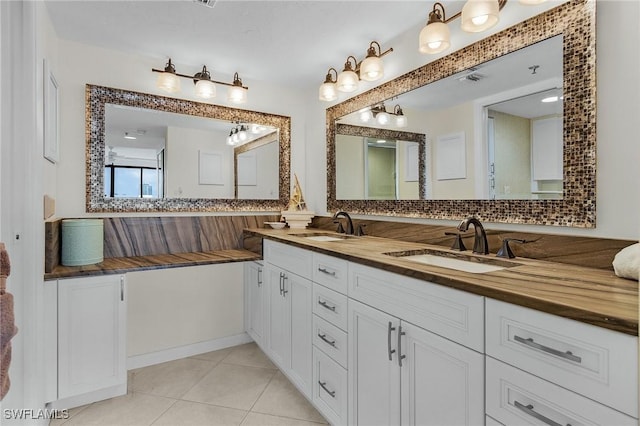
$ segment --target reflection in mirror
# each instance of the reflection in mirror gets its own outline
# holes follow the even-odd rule
[[[288,204],[290,189],[290,143],[291,121],[290,117],[92,85],[86,85],[86,212],[163,212],[280,211]]]
[[[105,109],[105,197],[182,198],[209,198],[278,199],[278,145],[277,128],[250,123],[234,124],[227,121],[111,104],[106,104]],[[246,149],[236,169],[234,151],[243,146],[256,146],[252,142],[268,135],[269,144],[262,144],[251,152]],[[237,128],[242,130],[235,134],[237,141],[229,140],[230,130]],[[240,192],[236,185],[243,187]]]
[[[522,49],[470,68],[393,98],[393,104],[401,105],[408,123],[403,123],[403,130],[425,135],[431,161],[421,172],[427,174],[425,180],[430,184],[425,193],[425,199],[521,199],[562,198],[562,36],[558,35]],[[372,187],[358,198],[353,191],[344,195],[343,186],[357,181],[353,175],[342,178],[341,165],[350,161],[356,165],[362,162],[363,150],[352,147],[348,150],[343,146],[347,141],[336,129],[336,199],[416,199],[396,192],[376,197],[369,195],[385,191]],[[383,130],[396,127],[394,121],[382,127],[366,113],[370,109],[366,108],[338,118],[337,123],[351,123]],[[351,138],[353,143],[361,143],[363,138]],[[553,98],[557,102],[546,102]],[[375,111],[377,104],[371,107]]]
[[[596,110],[595,1],[575,0],[560,5],[427,64],[327,109],[327,208],[329,212],[343,210],[354,213],[458,220],[472,213],[483,221],[593,228],[596,220]],[[420,169],[431,182],[424,200],[394,200],[338,199],[336,178],[336,130],[345,117],[370,119],[360,126],[370,126],[372,114],[361,114],[361,110],[378,106],[383,103],[400,105],[407,120],[406,131],[425,134],[428,145],[426,167]],[[528,120],[529,136],[502,136],[504,125],[494,122],[501,112],[499,103],[555,89],[558,93],[557,109],[562,109],[562,117],[554,113],[519,116]],[[506,139],[529,139],[525,143],[521,140],[518,160],[501,147]],[[492,68],[501,61],[504,57],[512,69],[499,78]],[[542,56],[531,59],[526,56],[531,46],[533,51],[542,46]],[[490,116],[494,126],[491,130],[494,139],[490,165],[489,140]],[[563,130],[560,138],[557,132],[558,128]],[[520,79],[519,85],[511,84]]]

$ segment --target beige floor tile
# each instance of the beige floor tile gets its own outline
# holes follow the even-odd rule
[[[249,410],[262,393],[274,374],[276,370],[220,363],[182,397],[182,399],[233,408]]]
[[[91,405],[91,404],[81,406],[68,409],[66,410],[66,414],[67,414],[66,418],[51,419],[50,423],[48,424],[51,426],[60,426],[66,423],[72,417],[85,409]],[[62,417],[64,413],[60,412],[60,417]]]
[[[211,362],[197,359],[185,358],[168,362],[133,370],[130,373],[128,387],[130,392],[137,392],[172,398],[180,398],[216,365]]]
[[[153,423],[154,426],[159,426],[163,425],[172,426],[178,425],[183,426],[198,426],[205,425],[209,426],[226,425],[239,425],[245,417],[247,413],[247,411],[192,402],[183,401],[179,401],[169,408],[158,420]]]
[[[78,425],[98,425],[119,426],[129,425],[142,426],[149,425],[164,413],[169,407],[175,403],[174,399],[136,393],[119,397],[95,403],[78,413],[74,415],[64,424],[65,426]]]
[[[233,351],[236,347],[232,347],[214,351],[205,353],[192,356],[189,358],[195,359],[199,359],[208,361],[216,363],[216,364],[220,362]]]
[[[225,363],[265,368],[278,369],[254,342],[234,347],[232,351],[226,356],[222,362]]]
[[[316,422],[325,422],[325,420],[307,400],[289,381],[282,373],[278,371],[267,388],[253,407],[251,411],[278,416],[287,417]]]
[[[289,418],[269,415],[260,413],[250,412],[242,423],[242,426],[318,426],[319,423],[305,421],[303,420]]]

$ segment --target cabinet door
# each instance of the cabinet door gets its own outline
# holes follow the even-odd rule
[[[290,378],[296,383],[303,394],[310,398],[311,392],[312,370],[313,366],[312,361],[312,282],[289,272],[284,274],[284,296],[290,310],[290,349]]]
[[[478,425],[484,423],[484,356],[481,354],[408,323],[402,322],[400,332],[405,334],[402,338],[401,352],[402,360],[401,374],[402,390],[402,425],[431,425],[435,426],[456,425]]]
[[[348,327],[350,343],[348,357],[349,405],[349,424],[366,426],[373,425],[400,425],[400,370],[397,357],[397,334],[399,323],[398,319],[382,312],[350,299],[348,309],[349,316]]]
[[[59,280],[58,289],[58,357],[59,379],[58,398],[70,397],[126,383],[125,319],[126,311],[124,292],[124,276],[111,275],[96,277]]]
[[[267,346],[267,351],[272,360],[283,370],[287,370],[290,362],[291,326],[291,319],[289,307],[287,300],[283,295],[283,277],[284,273],[282,269],[267,264],[265,271],[267,275],[268,294],[267,325],[268,329]]]
[[[247,332],[261,348],[264,347],[264,332],[265,316],[264,301],[263,268],[258,262],[245,263],[245,269],[245,327]]]

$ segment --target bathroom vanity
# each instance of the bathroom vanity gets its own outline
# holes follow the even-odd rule
[[[506,424],[638,424],[638,332],[637,283],[615,277],[612,272],[529,259],[497,260],[494,255],[460,257],[459,253],[439,247],[373,237],[355,237],[308,229],[304,232],[253,229],[244,232],[263,239],[263,264],[247,263],[245,277],[247,332],[298,388],[332,424]],[[413,255],[428,250],[442,257],[496,267],[488,272],[465,271],[426,263]]]

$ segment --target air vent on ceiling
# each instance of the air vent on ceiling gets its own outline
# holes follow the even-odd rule
[[[217,1],[218,0],[192,0],[195,2],[203,5],[207,7],[212,8],[214,7]]]
[[[471,73],[463,76],[458,79],[461,82],[477,82],[484,78],[485,76],[481,74],[473,72]]]

